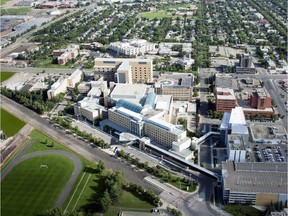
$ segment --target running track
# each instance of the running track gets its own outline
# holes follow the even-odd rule
[[[74,166],[74,170],[70,178],[58,199],[56,203],[55,202],[55,207],[61,207],[64,203],[74,184],[78,176],[82,170],[82,163],[81,161],[76,155],[66,151],[54,150],[37,151],[29,154],[25,155],[25,153],[35,141],[31,140],[28,145],[26,145],[23,149],[13,161],[2,171],[1,176],[1,182],[9,172],[18,164],[27,159],[43,155],[51,154],[64,156],[68,158],[73,162]]]

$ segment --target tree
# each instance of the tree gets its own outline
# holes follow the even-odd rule
[[[105,163],[101,160],[100,160],[97,165],[96,169],[98,173],[102,173],[102,172],[105,168]]]
[[[103,212],[106,212],[109,208],[109,207],[112,203],[110,196],[107,190],[105,190],[105,191],[102,198],[100,200],[100,205]]]

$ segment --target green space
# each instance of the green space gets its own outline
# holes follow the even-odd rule
[[[193,192],[195,191],[197,187],[197,183],[196,182],[192,182],[190,183],[189,179],[182,179],[177,182],[173,181],[168,181],[168,183],[181,190],[183,190],[189,192]]]
[[[11,0],[0,0],[0,4],[1,6],[5,4]]]
[[[139,16],[143,18],[152,19],[158,19],[174,17],[173,18],[177,17],[173,15],[172,12],[169,12],[170,9],[176,9],[180,7],[183,8],[190,8],[191,5],[189,4],[176,4],[174,5],[170,5],[163,7],[164,8],[156,11],[143,12],[138,15]]]
[[[64,156],[54,155],[44,155],[25,160],[12,169],[11,171],[4,179],[1,183],[1,210],[2,216],[6,216],[35,215],[44,212],[54,207],[54,205],[70,177],[74,169],[73,162]],[[41,164],[47,165],[48,168],[40,168]]]
[[[176,9],[181,7],[182,8],[190,8],[191,6],[191,4],[174,4],[176,5],[171,5],[165,6],[165,9]]]
[[[4,134],[8,137],[15,135],[25,124],[26,123],[22,121],[5,110],[1,108],[0,110],[1,114],[0,127],[0,129],[4,131]]]
[[[2,82],[8,79],[14,75],[16,73],[14,72],[0,72],[0,82]]]
[[[174,16],[170,13],[163,10],[159,10],[161,11],[149,12],[145,12],[139,13],[139,16],[143,18],[152,19],[156,18],[159,19],[172,17]]]
[[[1,9],[1,16],[6,15],[24,15],[30,12],[31,12],[31,8],[27,7],[22,7],[20,8],[13,8],[5,9]]]
[[[154,166],[152,167],[148,166],[148,162],[142,163],[139,158],[135,158],[126,153],[122,150],[118,151],[118,157],[122,158],[128,162],[134,165],[140,169],[142,169],[151,174],[157,177],[161,180],[167,183],[172,185],[177,188],[184,191],[193,192],[196,190],[197,186],[197,182],[191,181],[187,178],[181,178],[177,176],[175,172],[168,169],[164,167],[158,166]],[[188,186],[188,191],[187,189]]]
[[[118,215],[119,211],[131,211],[146,212],[150,212],[154,207],[154,206],[144,201],[143,201],[129,192],[128,192],[125,190],[123,190],[121,194],[117,203],[111,207],[109,209],[106,213],[105,215],[109,216],[110,215]]]
[[[239,205],[225,205],[224,210],[226,211],[234,216],[262,216],[264,213],[255,208],[251,206]]]
[[[35,62],[35,66],[39,67],[40,68],[71,68],[72,64],[73,65],[71,61],[66,63],[65,65],[61,65],[54,63],[53,62],[53,58],[51,57],[47,57],[47,59]]]
[[[101,207],[98,201],[102,198],[105,187],[107,176],[111,175],[111,171],[99,172],[98,165],[87,160],[81,156],[79,156],[82,162],[83,166],[83,170],[79,175],[71,191],[62,207],[62,211],[72,212],[76,211],[91,212],[100,212]],[[133,208],[135,205],[140,211],[148,211],[152,209],[152,205],[135,197],[132,193],[126,191],[121,189],[121,193],[120,197],[116,203],[110,206],[108,212],[104,215],[116,215],[109,213],[118,212],[118,208],[125,209]],[[72,151],[44,134],[36,130],[33,130],[30,135],[30,140],[35,141],[26,153],[44,150],[62,150],[72,152]],[[129,200],[133,199],[134,205],[129,204]],[[128,201],[124,200],[128,199]]]
[[[29,136],[34,142],[30,148],[26,151],[26,155],[27,154],[37,151],[48,150],[62,150],[67,151],[68,149],[51,138],[40,132],[36,130],[33,130],[30,134]]]

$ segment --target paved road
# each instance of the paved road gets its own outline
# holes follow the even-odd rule
[[[110,156],[99,149],[91,147],[90,145],[76,138],[69,134],[66,134],[65,131],[54,127],[50,125],[48,121],[40,117],[39,115],[23,106],[1,95],[0,98],[1,106],[9,110],[12,114],[30,124],[35,128],[52,137],[60,142],[65,146],[76,152],[89,160],[93,162],[97,162],[100,160],[104,161],[106,168],[124,172],[126,181],[135,183],[152,190],[157,194],[161,193],[161,190],[154,186],[142,180],[148,174],[141,172],[135,172],[133,168],[129,165],[122,163],[116,158]]]
[[[1,181],[5,178],[10,171],[18,164],[25,160],[35,157],[50,154],[59,155],[64,156],[68,158],[72,161],[74,166],[74,170],[70,178],[58,199],[56,203],[55,202],[55,207],[60,207],[63,205],[75,182],[82,169],[82,163],[81,161],[76,155],[66,151],[54,150],[38,151],[28,154],[24,155],[26,151],[30,148],[34,141],[32,140],[31,140],[28,145],[26,145],[17,157],[5,168],[1,174]]]

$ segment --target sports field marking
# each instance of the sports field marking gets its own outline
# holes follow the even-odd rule
[[[88,182],[92,174],[90,174],[86,181],[86,182],[83,188],[82,187],[82,191],[80,193],[80,195],[79,195],[77,200],[72,210],[73,211],[74,211],[82,194],[87,185]]]
[[[70,204],[74,197],[74,196],[78,189],[83,179],[86,174],[86,173],[85,171],[81,178],[75,190],[74,191],[74,192],[69,201],[64,211],[64,215],[65,214]]]

